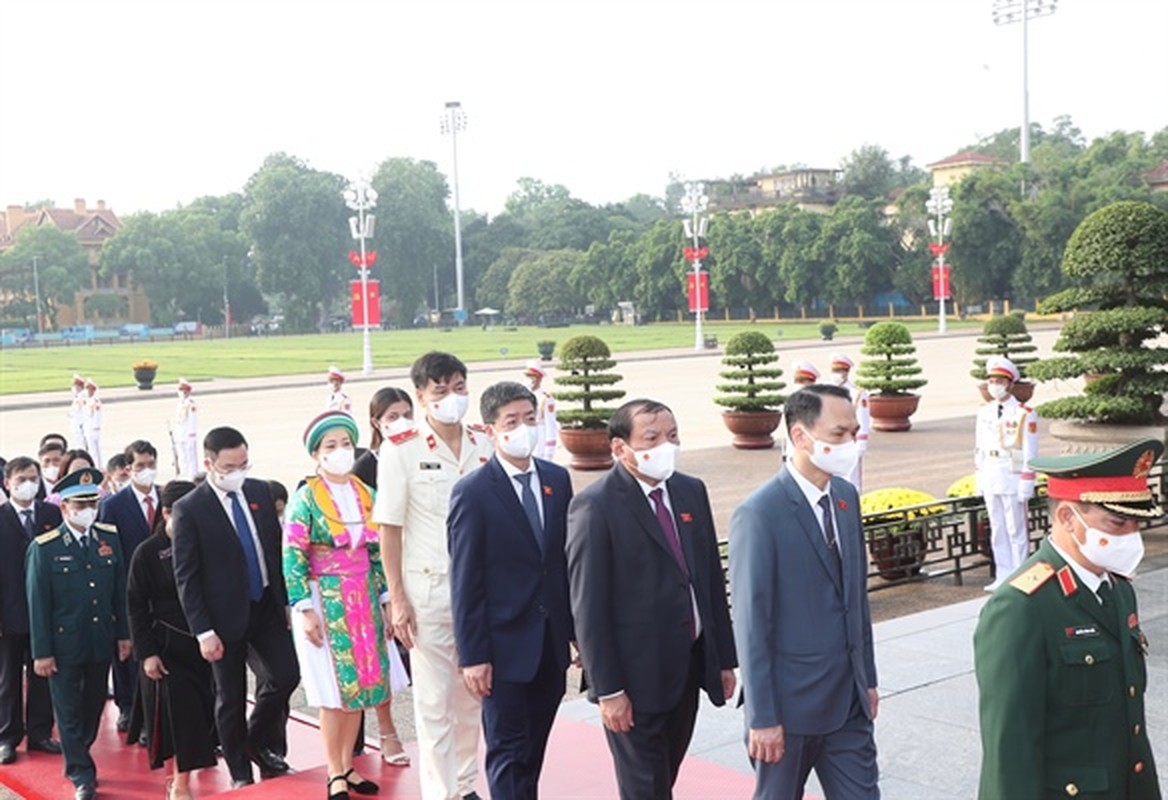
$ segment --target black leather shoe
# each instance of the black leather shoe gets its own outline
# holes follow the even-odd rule
[[[120,712],[116,722],[116,730],[120,733],[124,733],[128,731],[130,718],[130,714],[127,712]]]
[[[471,791],[469,794],[463,795],[461,800],[481,800],[479,796],[476,791]]]
[[[283,758],[269,749],[261,748],[248,753],[249,757],[259,768],[261,778],[269,778],[278,777],[289,773],[292,769]]]
[[[16,759],[15,749],[10,745],[5,744],[0,746],[0,764],[12,764]]]
[[[83,784],[76,787],[74,795],[74,800],[93,800],[96,795],[96,790],[93,784]]]
[[[241,788],[255,784],[253,778],[245,778],[243,779],[233,779],[231,782],[231,788],[232,790]]]
[[[60,743],[56,740],[49,738],[33,741],[29,741],[27,745],[27,750],[31,752],[36,751],[52,754],[62,754],[62,749]]]

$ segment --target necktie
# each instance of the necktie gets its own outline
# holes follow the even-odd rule
[[[656,517],[680,570],[689,579],[689,572],[687,564],[677,531],[671,514],[663,502],[663,492],[661,488],[655,488],[648,494],[654,505]]]
[[[27,538],[32,539],[34,535],[33,510],[31,507],[22,511],[24,530]]]
[[[841,557],[835,530],[829,495],[823,495],[818,502],[823,514],[823,522],[824,534],[828,549],[833,555],[837,568],[841,566]]]
[[[1113,602],[1113,590],[1110,581],[1104,581],[1099,586],[1096,593],[1101,603],[1104,607],[1109,607]]]
[[[522,473],[512,477],[520,487],[523,507],[533,534],[542,551],[544,547],[543,534],[543,529],[535,497],[530,485],[529,473]]]
[[[146,518],[149,530],[153,532],[155,520],[155,512],[154,501],[152,495],[147,495],[144,499],[144,503],[146,507]]]
[[[236,532],[244,552],[247,569],[249,597],[252,602],[258,602],[261,598],[263,590],[263,580],[255,543],[252,537],[247,517],[240,502],[238,492],[229,492],[227,496],[231,499],[233,519]]]
[[[1003,416],[1003,405],[999,403],[997,407],[997,415],[999,419]]]

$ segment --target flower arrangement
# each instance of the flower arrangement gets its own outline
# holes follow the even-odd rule
[[[951,498],[965,498],[970,497],[976,494],[976,478],[974,474],[970,473],[954,481],[946,490],[946,497]]]
[[[867,522],[876,523],[908,522],[924,516],[945,512],[945,505],[928,505],[938,499],[926,492],[907,488],[895,487],[874,490],[864,493],[860,498],[861,512]]]
[[[132,370],[157,370],[158,366],[158,363],[149,359],[142,359],[132,364]]]

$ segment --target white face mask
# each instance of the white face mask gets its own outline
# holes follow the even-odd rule
[[[854,439],[843,443],[830,443],[819,441],[804,429],[805,433],[812,441],[814,448],[810,455],[810,459],[813,465],[827,473],[840,477],[845,477],[851,473],[859,458],[858,444]]]
[[[59,476],[60,470],[59,465],[47,465],[42,468],[42,473],[45,479],[51,482],[55,482]]]
[[[383,438],[387,439],[407,431],[414,427],[414,423],[412,419],[405,417],[399,417],[393,421],[380,423],[380,430]]]
[[[832,372],[832,383],[837,386],[844,386],[848,380],[848,373],[844,372]]]
[[[149,488],[153,486],[157,473],[156,469],[152,468],[145,468],[139,471],[131,473],[131,479],[134,484],[140,487]]]
[[[469,395],[450,392],[438,402],[430,406],[430,414],[436,421],[446,424],[455,424],[461,421],[469,406]]]
[[[347,475],[352,469],[355,459],[354,450],[350,447],[342,447],[320,455],[320,462],[325,471],[334,475]]]
[[[1138,531],[1123,535],[1114,535],[1088,526],[1077,510],[1072,509],[1076,516],[1085,528],[1085,541],[1078,544],[1080,553],[1094,565],[1127,578],[1132,577],[1143,557],[1145,550],[1141,535]]]
[[[987,383],[987,390],[991,397],[996,400],[1000,400],[1009,394],[1009,388],[1007,385],[999,383]]]
[[[235,492],[241,489],[247,477],[248,470],[235,470],[225,474],[212,471],[211,473],[214,477],[214,481],[217,486],[225,492]]]
[[[73,523],[75,527],[81,530],[88,530],[96,519],[97,514],[97,510],[93,508],[84,508],[79,510],[69,512],[69,520]]]
[[[538,427],[524,424],[506,432],[496,431],[495,436],[497,447],[511,457],[518,459],[525,459],[530,457],[534,450],[540,435]]]
[[[125,488],[130,485],[130,481],[128,480],[119,480],[114,482],[115,487],[119,491]]]
[[[11,497],[16,500],[26,503],[32,501],[35,497],[39,488],[38,482],[34,480],[32,481],[25,481],[12,488],[11,493]]]
[[[634,451],[636,469],[645,476],[658,481],[667,481],[675,471],[676,461],[680,450],[679,446],[667,441],[647,450]]]

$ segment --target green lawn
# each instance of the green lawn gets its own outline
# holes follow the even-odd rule
[[[191,380],[314,373],[323,374],[331,363],[353,374],[360,373],[362,354],[360,332],[353,333],[237,338],[229,340],[168,341],[127,343],[74,343],[68,347],[6,348],[0,352],[0,395],[66,389],[74,372],[94,378],[101,387],[134,385],[130,364],[146,358],[159,363],[156,384],[169,384],[181,377]],[[536,358],[536,342],[546,339],[561,343],[580,333],[599,335],[615,352],[692,347],[694,342],[693,323],[658,323],[638,327],[616,326],[578,326],[548,329],[524,327],[512,330],[471,327],[446,331],[431,329],[373,332],[372,347],[375,368],[407,367],[419,354],[436,348],[453,352],[467,362],[504,358]],[[817,322],[772,321],[706,322],[705,334],[717,336],[721,343],[740,330],[758,329],[782,341],[819,338]],[[903,320],[914,331],[936,331],[936,319]],[[856,322],[841,322],[837,337],[864,333]],[[950,321],[951,328],[979,328],[980,322]]]

